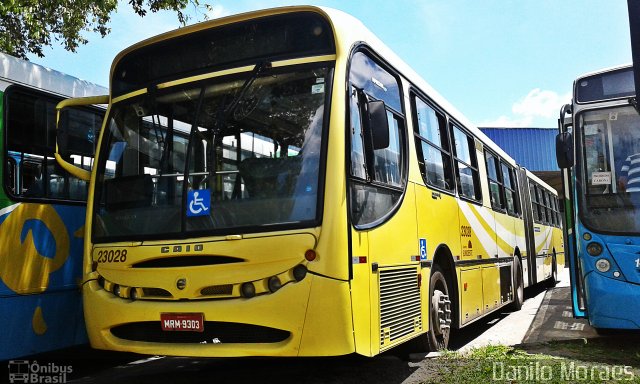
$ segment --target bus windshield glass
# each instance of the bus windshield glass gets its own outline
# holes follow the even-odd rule
[[[325,108],[329,96],[331,68],[327,67],[268,69],[259,75],[257,71],[225,79],[214,78],[196,83],[156,90],[117,102],[111,109],[102,149],[96,186],[93,240],[97,242],[131,238],[144,239],[247,232],[309,226],[319,223],[321,172],[321,154]]]
[[[584,224],[592,230],[613,233],[640,233],[640,114],[631,106],[618,107],[586,111],[578,116],[580,139],[582,143],[583,153],[578,155],[578,186],[581,190],[580,197],[580,211]]]

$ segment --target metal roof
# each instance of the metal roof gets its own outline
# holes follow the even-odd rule
[[[521,165],[531,171],[559,171],[556,161],[555,154],[555,138],[557,134],[557,129],[541,128],[496,128],[487,127],[479,129],[483,132],[494,142],[513,158]]]
[[[9,84],[18,84],[43,90],[57,94],[64,97],[82,97],[108,94],[109,90],[106,88],[78,78],[14,57],[4,53],[0,52],[0,89],[3,90]]]

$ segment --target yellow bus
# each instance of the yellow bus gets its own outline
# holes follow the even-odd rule
[[[149,354],[196,356],[320,356],[356,353],[370,357],[409,340],[419,348],[446,348],[451,328],[461,328],[506,305],[522,306],[524,287],[553,277],[556,250],[561,242],[555,192],[503,152],[352,16],[331,9],[297,6],[240,14],[187,27],[140,42],[118,54],[112,66],[108,109],[91,178],[86,230],[83,293],[86,324],[92,347]],[[529,185],[536,197],[532,206]]]

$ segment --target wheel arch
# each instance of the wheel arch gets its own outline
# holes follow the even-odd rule
[[[446,244],[440,244],[435,251],[432,266],[438,265],[444,275],[447,282],[447,287],[451,293],[450,298],[452,302],[453,313],[452,320],[452,328],[459,328],[459,301],[458,282],[454,258],[449,248]]]

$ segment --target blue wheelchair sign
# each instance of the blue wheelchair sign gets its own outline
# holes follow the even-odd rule
[[[187,202],[187,217],[205,216],[210,214],[210,207],[211,203],[210,198],[210,189],[202,189],[198,190],[188,191]]]
[[[422,238],[420,239],[419,240],[420,260],[422,261],[427,260],[427,243],[426,239]]]

